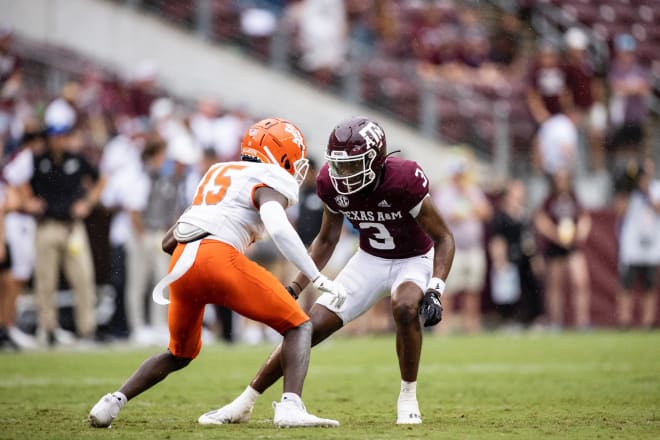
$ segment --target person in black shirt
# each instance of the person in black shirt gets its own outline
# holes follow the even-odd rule
[[[490,224],[490,238],[488,248],[491,259],[491,295],[497,311],[503,323],[514,324],[518,322],[528,326],[543,313],[543,299],[541,286],[534,269],[539,263],[535,240],[530,219],[526,210],[526,188],[521,180],[513,180],[509,182]]]
[[[51,345],[62,340],[57,336],[62,334],[58,321],[56,294],[61,268],[75,295],[74,318],[77,336],[90,340],[96,331],[95,308],[95,281],[93,261],[89,241],[83,220],[90,214],[99,198],[103,183],[94,167],[80,154],[69,151],[73,127],[68,125],[48,126],[47,150],[34,157],[33,174],[29,182],[32,195],[23,208],[37,217],[38,222],[36,234],[36,256],[34,278],[34,286],[37,309],[38,335],[41,342]]]

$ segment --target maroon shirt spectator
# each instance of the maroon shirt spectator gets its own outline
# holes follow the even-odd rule
[[[573,103],[580,111],[588,111],[594,103],[593,82],[595,78],[595,73],[588,59],[570,56],[563,68],[567,85],[571,93]]]
[[[645,135],[644,128],[648,113],[648,106],[647,102],[651,89],[648,72],[637,62],[636,49],[636,43],[633,37],[628,34],[618,35],[615,41],[616,57],[611,66],[608,79],[611,93],[610,104],[610,119],[614,128],[612,143],[613,148],[631,149],[633,153],[642,147]]]
[[[559,53],[556,47],[548,43],[541,43],[537,60],[529,71],[528,82],[527,101],[534,118],[539,124],[554,114],[561,113],[564,109],[564,103],[568,89],[567,88],[566,76],[561,66]]]

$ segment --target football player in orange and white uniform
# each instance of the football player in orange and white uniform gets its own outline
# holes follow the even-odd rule
[[[281,402],[275,405],[274,424],[283,427],[310,426],[339,426],[338,421],[320,418],[307,413],[300,397],[309,362],[312,329],[310,319],[274,275],[244,255],[247,248],[267,231],[282,253],[323,292],[334,295],[340,303],[346,297],[342,287],[320,273],[286,216],[285,208],[298,202],[298,185],[304,178],[308,167],[305,141],[299,129],[287,120],[272,118],[258,122],[248,129],[241,146],[242,161],[214,164],[202,177],[191,206],[179,219],[163,240],[163,249],[172,255],[169,274],[154,288],[154,301],[169,305],[168,322],[170,337],[168,351],[148,358],[117,392],[104,395],[89,413],[90,425],[97,427],[108,427],[128,400],[138,395],[162,380],[170,373],[188,365],[200,353],[203,315],[206,304],[218,304],[233,310],[250,319],[267,324],[283,335],[284,391]],[[209,423],[223,423],[215,420],[212,413],[206,413]],[[163,289],[169,285],[169,299],[164,298]]]

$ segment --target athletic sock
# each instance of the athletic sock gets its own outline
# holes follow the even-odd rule
[[[250,406],[254,406],[254,405],[256,401],[261,395],[261,393],[260,393],[250,386],[247,386],[245,390],[241,393],[236,400],[241,400],[248,403]]]
[[[401,401],[416,401],[416,382],[409,382],[402,380],[401,385],[400,392],[398,400]]]
[[[281,400],[282,402],[287,401],[292,401],[296,403],[296,404],[300,404],[302,403],[301,398],[300,396],[294,393],[289,392],[285,392],[282,394],[282,398]]]
[[[123,408],[127,402],[127,397],[122,392],[118,391],[117,391],[113,393],[112,392],[112,396],[118,400],[120,404],[120,408]]]

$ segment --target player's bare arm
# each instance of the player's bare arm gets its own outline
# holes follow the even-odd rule
[[[426,197],[422,203],[421,209],[416,219],[421,228],[430,236],[434,243],[434,265],[433,276],[445,280],[449,273],[453,261],[455,248],[453,236],[442,217],[439,213],[430,197]]]
[[[313,241],[308,250],[310,255],[317,266],[321,270],[323,269],[331,257],[340,238],[343,224],[343,215],[338,213],[334,213],[325,206],[321,226],[318,234]],[[300,273],[291,283],[291,287],[296,295],[299,295],[309,282],[308,278],[304,274]]]

